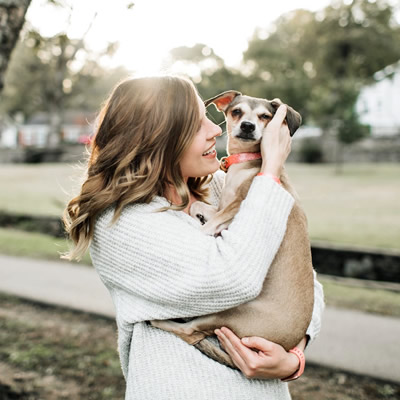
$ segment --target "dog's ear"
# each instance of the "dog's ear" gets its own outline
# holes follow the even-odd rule
[[[241,93],[237,91],[231,90],[222,93],[216,96],[205,101],[204,103],[206,107],[212,103],[214,104],[219,111],[221,111],[225,112],[230,104],[236,96],[241,95]]]
[[[293,136],[294,134],[300,126],[302,121],[302,118],[300,114],[291,107],[287,105],[287,112],[286,119],[285,117],[290,132],[290,136]],[[281,100],[277,98],[276,98],[271,101],[271,105],[275,108],[275,112],[279,106],[283,104]]]

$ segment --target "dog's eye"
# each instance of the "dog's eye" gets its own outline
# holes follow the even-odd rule
[[[269,120],[273,118],[269,115],[265,114],[262,114],[258,117],[263,120]]]
[[[242,114],[241,109],[237,108],[239,109],[236,109],[232,110],[232,116],[240,116]]]

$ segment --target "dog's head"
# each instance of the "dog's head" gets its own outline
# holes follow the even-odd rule
[[[227,130],[229,141],[229,147],[235,149],[235,151],[258,151],[263,133],[266,127],[271,120],[278,108],[282,103],[280,99],[269,100],[251,97],[243,95],[239,92],[230,90],[222,93],[206,101],[205,104],[207,106],[212,103],[216,106],[218,110],[224,112],[227,123]],[[300,114],[292,108],[287,105],[287,114],[285,119],[292,137],[300,125],[302,120]]]

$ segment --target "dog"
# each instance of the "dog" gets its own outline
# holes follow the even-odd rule
[[[297,345],[305,335],[311,320],[314,301],[313,269],[306,217],[298,202],[298,196],[289,182],[287,175],[284,170],[280,178],[283,187],[295,198],[295,203],[289,216],[285,236],[264,281],[261,292],[257,298],[249,302],[221,312],[199,317],[184,323],[168,320],[154,320],[149,323],[154,326],[174,333],[215,360],[233,368],[237,368],[228,354],[219,347],[216,342],[206,338],[215,334],[213,330],[226,326],[241,338],[248,336],[259,336],[283,346],[287,351]],[[214,104],[218,110],[224,112],[227,124],[228,144],[228,157],[221,160],[221,168],[227,171],[218,209],[201,202],[192,203],[190,214],[205,224],[201,228],[206,234],[218,235],[223,229],[227,229],[239,208],[241,202],[246,196],[253,179],[261,169],[260,144],[264,130],[282,102],[278,99],[268,100],[246,96],[236,91],[226,91],[206,101],[204,105]],[[288,105],[285,121],[292,136],[301,124],[301,115]],[[231,165],[232,157],[243,161]]]

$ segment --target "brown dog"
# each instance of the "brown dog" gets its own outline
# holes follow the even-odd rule
[[[229,328],[240,338],[247,336],[259,336],[281,345],[287,350],[297,345],[305,335],[311,319],[314,300],[313,270],[305,215],[296,200],[287,223],[287,229],[279,250],[269,270],[260,294],[256,299],[228,310],[194,319],[185,323],[170,321],[151,321],[151,325],[174,333],[190,344],[194,345],[213,359],[236,369],[229,355],[211,341],[203,339],[214,334],[215,329],[225,326]],[[236,163],[228,167],[218,209],[201,202],[195,202],[190,209],[191,215],[198,218],[203,222],[207,221],[203,227],[205,233],[215,235],[227,228],[238,210],[241,202],[246,196],[254,176],[260,171],[261,159],[257,154],[260,150],[260,144],[263,132],[281,103],[279,99],[268,100],[249,97],[235,91],[227,91],[207,101],[206,105],[213,103],[219,110],[224,112],[227,121],[228,151],[230,155],[253,153],[253,160]],[[291,136],[301,124],[301,115],[288,106],[286,120]],[[297,200],[297,196],[290,184],[284,172],[280,178],[283,186]],[[221,167],[225,170],[228,162],[224,161]]]

